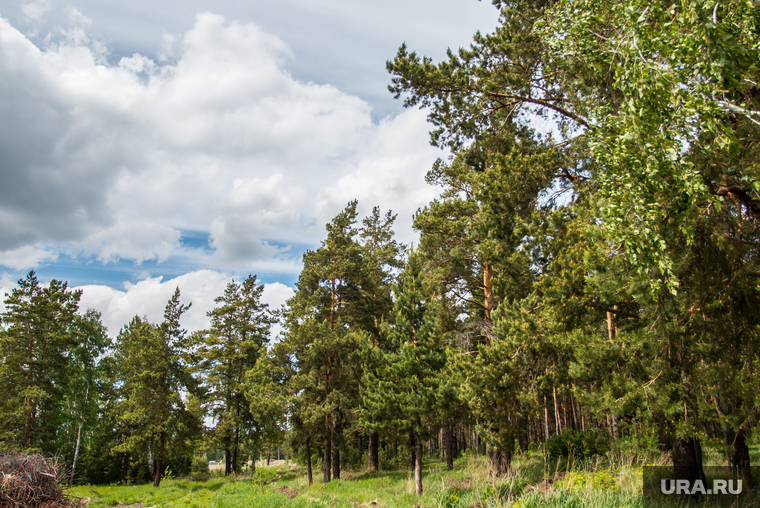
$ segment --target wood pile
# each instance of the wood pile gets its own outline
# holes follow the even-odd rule
[[[47,458],[40,455],[26,455],[10,452],[0,452],[0,508],[75,508],[78,504],[78,500],[67,495],[60,485],[60,481],[63,476],[63,472],[58,466],[57,460],[53,458]]]

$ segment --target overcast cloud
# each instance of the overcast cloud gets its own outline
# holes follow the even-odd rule
[[[65,3],[0,1],[0,61],[0,268],[5,291],[22,270],[54,264],[61,256],[106,265],[121,261],[171,263],[181,258],[188,273],[168,281],[144,273],[143,280],[126,280],[118,286],[85,285],[82,306],[101,309],[112,333],[136,314],[159,320],[164,305],[177,284],[194,307],[185,324],[192,329],[205,326],[205,315],[234,273],[298,274],[302,249],[316,247],[324,235],[324,225],[352,199],[358,198],[362,215],[375,205],[398,212],[397,230],[402,241],[412,241],[411,215],[436,195],[424,182],[424,174],[441,152],[429,146],[425,113],[418,110],[389,110],[387,101],[376,94],[389,80],[383,68],[366,72],[366,60],[377,64],[378,47],[391,59],[400,41],[423,38],[399,3],[399,23],[390,23],[391,10],[343,2],[326,2],[321,13],[301,2],[284,2],[275,10],[253,1],[248,12],[239,12],[225,1],[218,5],[239,19],[203,11],[201,2],[142,4],[115,7],[93,2]],[[279,305],[293,290],[276,283],[268,285],[266,294]],[[189,246],[181,241],[185,232],[208,234],[208,244]],[[458,41],[443,42],[445,24],[430,24],[430,38],[446,46]],[[420,2],[440,17],[440,2]],[[484,6],[467,1],[465,8],[482,14]],[[294,9],[290,24],[284,22],[283,6]],[[465,44],[477,26],[457,34]],[[271,27],[267,31],[253,21],[254,13]],[[127,36],[115,19],[134,30]],[[322,50],[309,52],[309,39]],[[137,5],[145,17],[137,23]],[[495,8],[487,12],[495,20]]]

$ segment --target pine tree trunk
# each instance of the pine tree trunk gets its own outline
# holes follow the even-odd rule
[[[575,401],[571,393],[570,397],[570,401],[572,410],[573,423],[573,427],[574,431],[579,429],[579,425],[576,412]]]
[[[231,474],[232,470],[232,463],[231,465],[232,459],[232,451],[230,446],[228,443],[228,447],[225,450],[225,476],[227,476]]]
[[[339,447],[340,440],[336,431],[333,437],[332,464],[332,479],[339,480],[341,476],[340,457],[340,445]]]
[[[233,449],[232,453],[231,468],[233,472],[237,474],[239,471],[238,458],[239,460],[239,433],[240,429],[238,425],[235,434],[235,440]]]
[[[332,458],[331,441],[331,430],[329,426],[328,418],[326,417],[326,423],[322,463],[321,467],[323,476],[323,483],[328,483],[331,479],[331,462]]]
[[[528,434],[526,430],[523,430],[527,428],[525,417],[520,416],[518,420],[518,428],[520,429],[517,437],[518,445],[519,449],[521,453],[525,453],[528,449]]]
[[[735,435],[734,443],[734,453],[732,459],[732,465],[739,473],[750,467],[750,459],[749,450],[746,441],[746,436],[743,428],[740,428]]]
[[[730,452],[730,447],[732,442],[730,437],[730,433],[728,427],[721,421],[722,430],[723,434],[724,442],[724,454],[725,466],[727,470],[730,470],[732,463]]]
[[[563,396],[562,398],[561,396],[561,403],[563,419],[563,428],[567,428],[568,426],[567,402],[567,397]]]
[[[356,464],[356,469],[359,470],[361,469],[362,460],[363,458],[363,434],[360,432],[357,437],[357,448],[358,456]]]
[[[122,481],[123,483],[127,483],[129,471],[130,458],[129,454],[125,454],[123,458],[123,464]]]
[[[423,491],[422,486],[422,468],[423,462],[422,449],[422,445],[421,440],[419,434],[415,431],[413,435],[415,442],[415,465],[414,469],[415,485],[416,495],[421,496]]]
[[[720,417],[722,433],[723,433],[724,445],[724,452],[725,466],[727,470],[731,468],[731,459],[730,455],[729,450],[731,443],[730,433],[728,427],[724,424],[723,413],[720,407],[718,398],[715,396],[713,396],[713,400],[717,413]]]
[[[234,436],[234,441],[233,448],[231,469],[235,474],[239,473],[239,463],[238,465],[239,457],[240,429],[240,402],[239,398],[236,402],[236,416]]]
[[[158,488],[160,485],[161,478],[163,467],[163,461],[165,449],[165,433],[161,431],[159,441],[159,450],[158,457],[156,463],[156,468],[154,481],[153,486]]]
[[[153,487],[159,487],[160,485],[161,478],[162,462],[160,459],[156,459],[154,468],[155,468]]]
[[[534,439],[535,434],[534,425],[534,419],[530,413],[527,417],[528,423],[528,433],[527,438],[529,443],[531,442],[535,442],[535,437]]]
[[[544,419],[545,435],[545,439],[549,440],[550,434],[549,423],[548,408],[547,404],[546,397],[544,397]]]
[[[502,473],[501,468],[501,457],[500,459],[501,452],[491,449],[488,453],[488,458],[490,466],[491,466],[492,478],[496,478],[500,477]]]
[[[446,470],[454,470],[453,461],[453,438],[451,425],[447,421],[443,425],[444,430],[443,431],[444,442],[446,461]]]
[[[378,452],[379,436],[377,432],[372,432],[369,434],[368,445],[368,472],[377,472],[379,469],[379,456]]]
[[[485,321],[491,321],[491,314],[495,307],[495,301],[493,293],[492,276],[492,266],[486,262],[483,265],[483,277],[484,301]],[[486,334],[486,345],[490,347],[490,340]]]
[[[306,453],[307,473],[309,485],[310,487],[313,483],[313,478],[311,458],[310,437],[306,439]]]
[[[612,312],[608,311],[607,313],[607,317],[608,335],[609,340],[613,340],[614,336],[613,317],[613,316]]]
[[[415,438],[416,434],[414,430],[409,430],[409,444],[410,454],[409,465],[408,470],[414,470],[416,466],[416,443]]]
[[[672,449],[672,456],[674,468],[675,478],[689,480],[691,486],[698,479],[705,483],[705,475],[703,470],[702,457],[702,452],[699,440],[693,437],[687,439],[675,438]]]
[[[746,437],[744,429],[740,428],[737,432],[734,442],[734,453],[732,457],[732,464],[734,471],[742,480],[748,489],[753,489],[755,485],[755,481],[750,472],[750,460],[749,449],[746,442]]]

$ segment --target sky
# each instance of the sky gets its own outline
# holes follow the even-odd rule
[[[180,287],[183,303],[193,303],[181,322],[190,332],[208,326],[208,312],[231,278],[239,281],[253,273],[265,287],[263,301],[278,309],[293,293],[304,250],[319,248],[327,222],[357,198],[360,218],[377,206],[398,214],[395,230],[403,243],[416,241],[411,225],[414,212],[435,198],[439,190],[426,185],[423,177],[436,159],[448,155],[430,145],[425,111],[407,109],[386,90],[391,78],[384,67],[401,45],[439,61],[448,49],[468,45],[476,31],[491,32],[497,24],[498,12],[489,2],[472,0],[365,1],[349,0],[209,1],[201,0],[0,0],[0,294],[9,293],[31,268],[44,283],[55,278],[83,291],[79,307],[99,309],[112,337],[136,314],[158,322],[175,287]]]

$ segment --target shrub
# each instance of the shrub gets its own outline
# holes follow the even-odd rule
[[[573,456],[579,458],[586,458],[598,455],[603,455],[609,450],[610,444],[610,439],[607,433],[600,429],[592,429],[585,432],[568,429],[564,429],[561,434],[552,436],[545,442],[546,450],[552,458]]]
[[[208,462],[205,456],[197,456],[197,455],[193,457],[191,465],[191,473],[194,475],[200,474],[204,474],[209,472]]]

